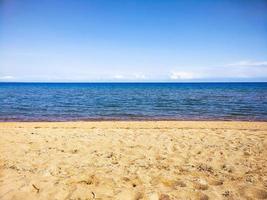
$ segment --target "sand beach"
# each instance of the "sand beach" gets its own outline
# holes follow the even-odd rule
[[[267,199],[267,122],[226,122],[198,121],[194,122],[186,121],[146,121],[142,122],[124,121],[114,121],[102,122],[0,122],[0,200],[44,199],[59,200],[64,199],[81,200],[90,199],[145,200],[194,199],[204,200],[213,199]]]

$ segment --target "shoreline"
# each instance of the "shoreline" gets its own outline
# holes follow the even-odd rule
[[[259,122],[266,123],[267,121],[267,120],[263,119],[264,120],[260,120],[232,119],[163,119],[154,119],[149,118],[147,119],[93,119],[79,120],[81,119],[73,120],[74,119],[68,120],[1,120],[0,118],[0,123],[60,123],[58,122],[67,123],[73,123],[86,122],[84,123],[91,122],[257,122],[255,123]]]
[[[99,126],[99,128],[107,127],[112,127],[112,125],[116,125],[116,127],[125,127],[134,128],[132,127],[142,128],[143,126],[147,126],[150,128],[167,128],[171,129],[180,128],[185,128],[192,127],[192,129],[201,127],[210,128],[217,127],[217,129],[221,129],[229,127],[230,128],[240,128],[252,130],[256,127],[262,130],[267,130],[267,121],[217,121],[215,120],[211,121],[205,120],[201,121],[193,120],[178,120],[180,121],[174,120],[134,120],[102,120],[98,121],[99,120],[95,121],[17,121],[0,121],[0,128],[4,125],[10,126],[11,128],[15,125],[26,125],[33,126],[40,125],[45,127],[49,127],[55,125],[62,127],[67,126],[84,126],[85,128]]]
[[[36,199],[40,200],[53,199],[93,199],[140,200],[164,200],[187,199],[205,200],[214,199],[222,200],[229,199],[267,199],[267,122],[213,121],[112,121],[85,122],[0,122],[0,199]]]

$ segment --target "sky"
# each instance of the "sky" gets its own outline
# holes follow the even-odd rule
[[[0,81],[9,82],[119,82],[178,82],[261,81],[267,81],[267,0],[131,0],[40,0],[0,0]]]

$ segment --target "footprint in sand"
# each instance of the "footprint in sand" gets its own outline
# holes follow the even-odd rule
[[[161,194],[159,198],[159,200],[170,200],[170,199],[169,195],[165,194]]]
[[[115,199],[118,200],[138,200],[143,198],[143,194],[140,192],[136,192],[133,190],[127,189],[123,189],[123,190],[119,192]]]
[[[193,184],[194,188],[198,190],[207,190],[208,188],[208,183],[207,185],[206,181],[203,180],[199,180]]]
[[[186,183],[185,183],[181,180],[174,180],[169,178],[163,177],[156,177],[152,179],[150,183],[153,185],[157,185],[161,183],[162,184],[166,187],[170,187],[171,188],[176,189],[180,187],[185,187],[187,186]]]
[[[205,194],[201,192],[200,192],[196,193],[196,194],[194,199],[197,200],[209,200],[209,197]]]
[[[267,199],[267,191],[263,189],[255,187],[245,187],[241,188],[239,192],[241,196],[248,198],[257,199]]]
[[[194,184],[194,188],[200,190],[207,190],[208,189],[208,185],[207,184],[195,183]]]
[[[223,180],[211,179],[207,182],[211,185],[216,186],[223,185]]]
[[[176,181],[175,182],[175,186],[178,187],[176,186],[181,187],[186,187],[187,186],[186,183],[185,184],[182,180],[178,180]]]

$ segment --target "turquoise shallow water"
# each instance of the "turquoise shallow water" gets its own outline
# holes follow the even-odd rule
[[[0,121],[54,121],[87,120],[155,120],[159,119],[166,120],[238,120],[261,121],[267,121],[267,83],[0,83]]]

